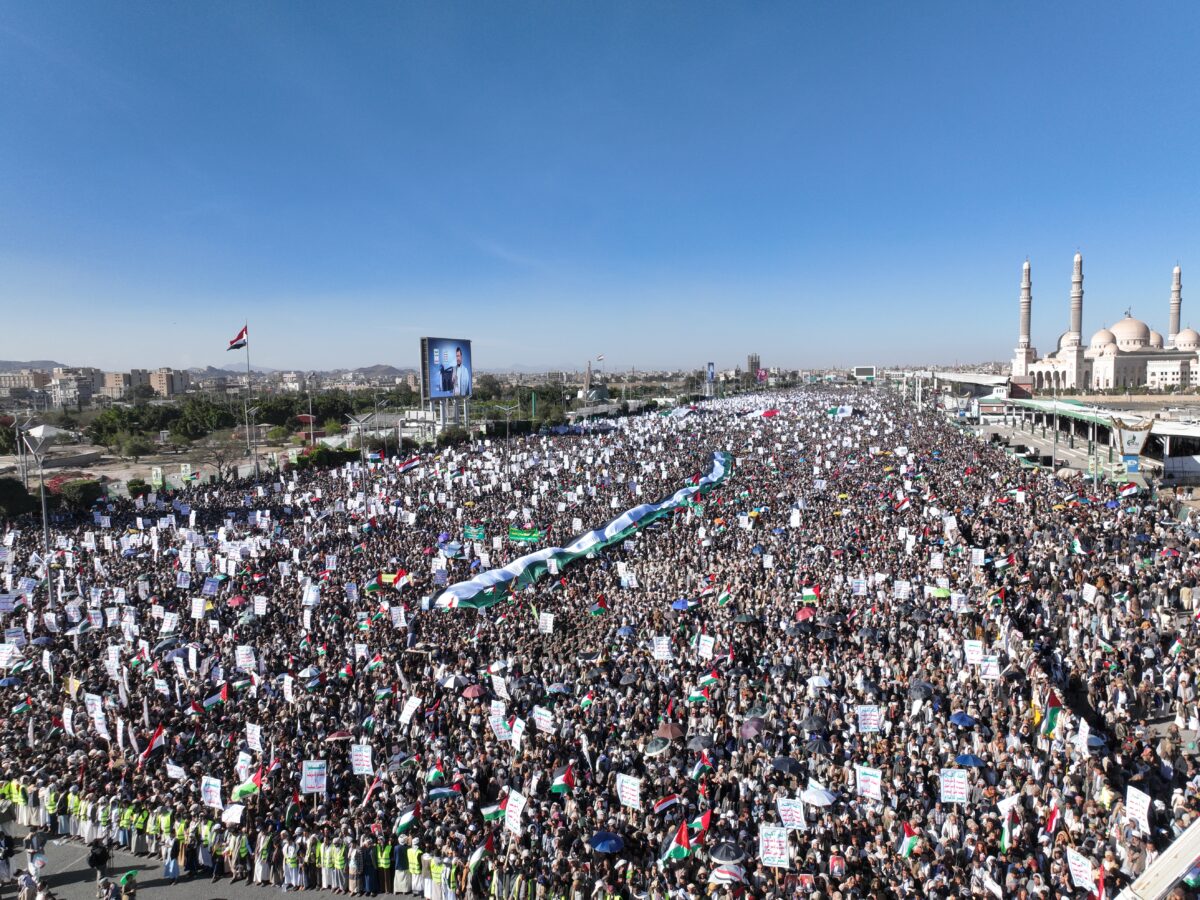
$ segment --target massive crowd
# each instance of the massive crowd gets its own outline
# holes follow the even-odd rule
[[[1198,815],[1200,776],[1189,735],[1197,730],[1194,530],[1170,499],[1022,467],[1000,449],[883,390],[808,390],[707,403],[685,415],[631,417],[607,434],[488,441],[429,457],[280,474],[274,482],[206,485],[134,499],[106,499],[85,517],[56,519],[48,561],[37,521],[5,522],[0,557],[4,575],[0,784],[17,846],[10,869],[36,869],[45,835],[72,836],[92,846],[97,869],[113,845],[141,854],[166,880],[230,877],[295,889],[450,898],[949,897],[1113,897]],[[701,481],[720,450],[733,454],[731,470],[643,528],[477,608],[437,602],[445,589]]]

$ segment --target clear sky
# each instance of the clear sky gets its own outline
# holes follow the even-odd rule
[[[757,350],[766,366],[1009,359],[1015,343],[1021,262],[1034,262],[1034,342],[1045,351],[1067,324],[1071,255],[1085,255],[1084,338],[1126,309],[1165,332],[1171,267],[1184,266],[1184,324],[1200,321],[1200,3],[710,2],[202,2],[65,3],[40,0],[0,4],[0,359],[50,358],[105,367],[234,365],[224,345],[249,318],[254,363],[281,369],[416,363],[419,334],[474,338],[476,368],[573,364],[603,352],[609,367],[735,365]]]

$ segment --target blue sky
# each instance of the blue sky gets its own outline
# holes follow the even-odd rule
[[[768,366],[1008,359],[1015,344],[1020,266],[1027,255],[1034,261],[1034,343],[1047,350],[1066,325],[1072,253],[1085,254],[1084,330],[1089,334],[1126,309],[1164,331],[1172,265],[1184,266],[1184,321],[1200,327],[1200,8],[1196,3],[785,3],[629,2],[461,3],[49,3],[0,4],[0,359],[52,358],[107,367],[232,364],[222,349],[248,316],[255,364],[278,367],[415,366],[419,334],[473,337],[476,367],[579,364],[601,352],[612,366],[732,366],[756,350]]]

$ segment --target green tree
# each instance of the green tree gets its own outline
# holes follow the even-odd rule
[[[16,453],[16,436],[13,425],[13,420],[9,417],[0,417],[0,455],[8,455]]]
[[[155,447],[147,438],[140,434],[127,435],[121,442],[120,447],[121,456],[132,459],[136,463],[144,456],[148,455],[154,451]]]
[[[268,440],[274,443],[281,443],[285,441],[290,437],[290,433],[289,429],[283,426],[277,426],[272,428],[268,431],[266,436]]]
[[[322,426],[325,435],[330,436],[340,434],[345,430],[339,419],[331,418],[326,420]]]
[[[61,487],[59,492],[64,503],[70,508],[76,511],[86,510],[103,495],[103,489],[99,482],[91,480],[76,480],[64,483]]]
[[[153,399],[157,396],[155,390],[148,384],[138,384],[125,393],[125,399],[135,403],[140,402],[145,402]]]
[[[126,483],[126,488],[131,498],[144,495],[150,492],[151,487],[145,480],[138,478],[131,478]]]
[[[38,504],[34,497],[27,491],[19,479],[12,477],[0,477],[0,516],[12,518],[34,510]]]
[[[178,433],[172,432],[169,437],[169,441],[173,448],[178,452],[185,452],[191,445],[191,440],[187,437]]]
[[[452,426],[444,429],[438,434],[437,441],[437,446],[442,447],[451,446],[462,443],[469,440],[470,436],[466,429],[459,426]]]

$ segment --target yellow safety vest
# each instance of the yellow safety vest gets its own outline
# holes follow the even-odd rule
[[[418,847],[414,846],[409,848],[407,853],[408,857],[408,868],[411,875],[418,876],[421,874],[421,852]]]
[[[389,844],[381,844],[376,847],[376,864],[378,869],[388,869],[392,868],[392,846]]]

